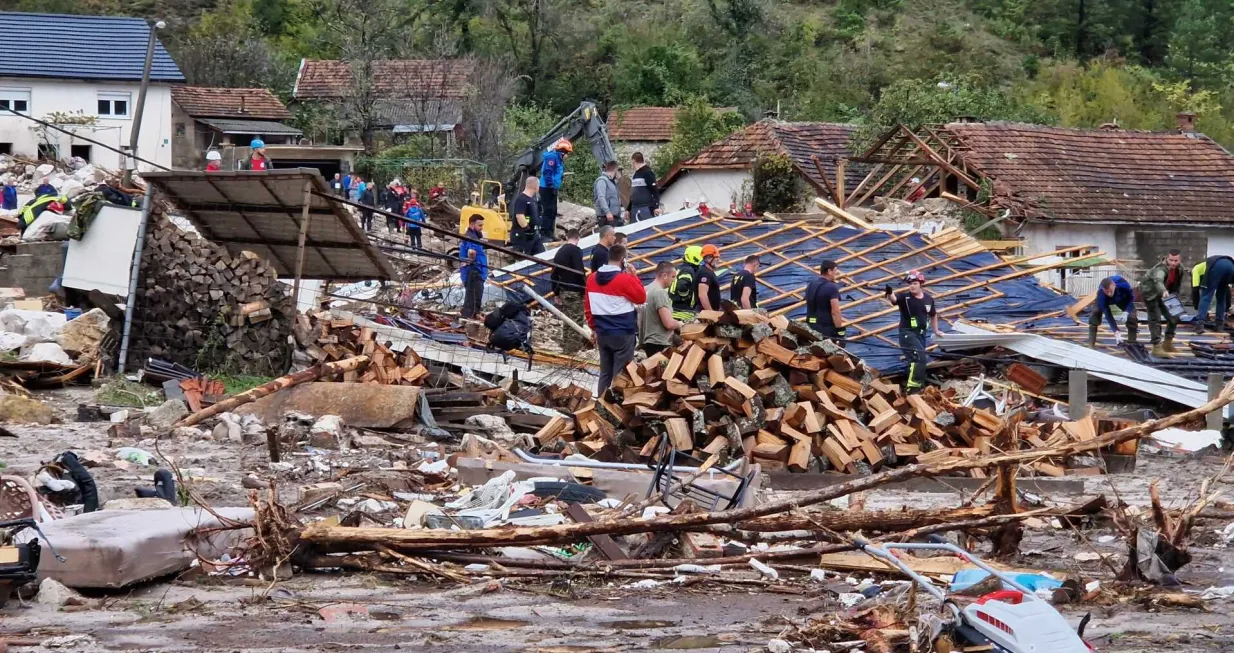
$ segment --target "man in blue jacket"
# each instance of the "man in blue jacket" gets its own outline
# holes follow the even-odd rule
[[[1105,317],[1118,343],[1122,343],[1122,338],[1111,310],[1112,305],[1119,307],[1126,315],[1127,343],[1136,344],[1138,325],[1132,285],[1125,279],[1117,274],[1102,280],[1099,285],[1094,308],[1090,315],[1087,345],[1091,348],[1095,348],[1097,333],[1102,317]]]
[[[485,247],[480,243],[484,243],[483,224],[484,218],[479,215],[472,215],[465,235],[471,239],[462,241],[459,251],[459,256],[464,262],[460,270],[465,293],[462,311],[463,318],[474,318],[480,310],[485,280],[488,274],[488,265]]]
[[[540,171],[539,200],[540,221],[539,228],[541,238],[547,242],[555,241],[555,225],[557,214],[557,203],[558,193],[562,183],[565,157],[573,151],[572,144],[569,140],[562,138],[555,142],[544,155]]]

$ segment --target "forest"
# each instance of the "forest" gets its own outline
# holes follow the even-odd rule
[[[746,122],[771,115],[789,121],[840,121],[861,124],[860,138],[872,140],[888,124],[946,121],[959,115],[1084,127],[1113,123],[1128,129],[1171,129],[1180,110],[1198,113],[1198,129],[1227,146],[1234,144],[1234,2],[1219,0],[674,0],[155,0],[0,0],[0,10],[116,14],[161,18],[169,24],[162,37],[192,85],[264,86],[289,100],[301,57],[370,61],[391,58],[473,57],[508,81],[493,88],[492,104],[504,107],[502,151],[518,146],[587,97],[605,108],[643,105],[736,107]],[[731,122],[702,120],[702,125],[686,126],[670,155],[687,156],[715,133],[733,128]],[[320,116],[297,115],[305,126]]]

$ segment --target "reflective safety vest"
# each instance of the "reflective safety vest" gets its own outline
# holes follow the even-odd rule
[[[677,274],[669,289],[669,295],[672,301],[673,318],[679,321],[691,321],[698,309],[697,286],[698,266],[684,262],[678,269]]]
[[[68,200],[65,196],[43,195],[33,200],[24,207],[20,214],[19,228],[23,233],[47,208],[52,202],[59,202],[63,205],[67,205]]]

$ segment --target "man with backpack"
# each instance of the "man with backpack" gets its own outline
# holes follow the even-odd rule
[[[682,264],[678,267],[676,275],[669,289],[669,294],[672,301],[672,317],[679,322],[684,323],[692,321],[699,309],[697,291],[699,271],[703,258],[702,254],[703,250],[702,246],[696,245],[689,245],[684,251]]]

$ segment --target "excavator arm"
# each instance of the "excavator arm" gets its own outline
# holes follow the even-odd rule
[[[616,154],[608,136],[606,126],[594,103],[584,100],[577,109],[557,123],[554,127],[519,156],[515,163],[513,173],[507,180],[504,188],[507,198],[512,197],[521,190],[522,184],[528,175],[538,175],[545,150],[553,143],[562,138],[574,141],[581,137],[586,137],[596,160],[601,163],[616,160]]]

